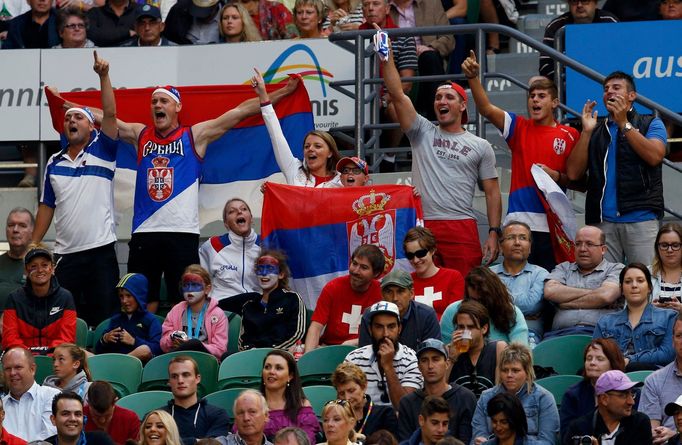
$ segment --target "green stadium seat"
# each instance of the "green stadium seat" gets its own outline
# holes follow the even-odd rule
[[[151,411],[165,406],[169,400],[173,399],[172,393],[168,391],[149,391],[145,392],[131,394],[120,399],[116,403],[117,405],[131,410],[135,412],[142,421],[147,413]]]
[[[298,362],[298,367],[303,386],[320,385],[331,385],[331,375],[339,364],[343,362],[348,353],[355,349],[355,346],[345,345],[332,345],[328,346],[323,346],[313,350],[303,355]]]
[[[218,374],[218,389],[243,388],[251,388],[258,389],[260,385],[263,360],[273,348],[259,348],[242,351],[233,354],[224,359],[220,366]]]
[[[336,390],[333,386],[320,385],[310,386],[302,388],[306,397],[311,404],[314,411],[318,418],[321,418],[323,409],[326,403],[337,398],[337,394]]]
[[[242,317],[238,314],[229,311],[225,311],[225,314],[228,319],[229,326],[228,331],[228,346],[227,351],[230,355],[238,352],[238,344],[241,327],[241,323]]]
[[[558,375],[556,376],[552,376],[537,380],[536,383],[552,393],[556,402],[557,408],[559,408],[564,394],[569,387],[583,380],[583,377],[575,375]]]
[[[584,349],[593,338],[587,335],[565,335],[567,336],[556,337],[540,342],[532,351],[534,364],[544,367],[551,367],[560,375],[575,375],[584,365],[583,361]]]
[[[647,377],[655,371],[649,370],[643,370],[641,371],[634,371],[626,373],[626,374],[630,379],[631,381],[636,382],[644,382]]]
[[[48,356],[35,356],[36,367],[35,380],[37,383],[42,385],[46,377],[53,375],[53,358]]]
[[[139,391],[164,390],[168,388],[168,363],[175,357],[180,355],[189,356],[197,362],[201,376],[201,381],[198,387],[199,396],[202,397],[217,390],[218,360],[212,355],[207,353],[195,351],[179,351],[164,354],[156,357],[149,361],[143,368],[141,382],[139,386]]]
[[[113,387],[117,394],[121,398],[136,392],[141,382],[143,366],[140,360],[135,357],[129,355],[113,353],[106,354],[94,355],[88,359],[88,363],[93,380],[103,380],[109,382]]]
[[[233,403],[236,399],[246,388],[229,388],[231,389],[220,390],[206,396],[205,399],[209,404],[217,406],[226,410],[230,419],[230,423],[234,423]]]
[[[88,345],[89,332],[89,328],[87,322],[81,318],[77,318],[76,327],[76,344],[82,348],[86,348]]]

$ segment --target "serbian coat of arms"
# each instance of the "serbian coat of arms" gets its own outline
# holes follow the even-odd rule
[[[149,195],[152,200],[156,202],[162,202],[168,199],[171,195],[173,191],[174,167],[168,167],[170,159],[163,156],[157,156],[151,161],[154,166],[155,167],[147,169],[147,186]]]
[[[384,273],[388,273],[393,267],[395,263],[395,235],[396,213],[395,209],[385,209],[386,204],[390,201],[391,195],[384,193],[377,193],[371,189],[369,194],[362,196],[353,202],[352,206],[353,210],[360,217],[346,223],[349,249],[349,258],[358,246],[368,244],[376,245],[382,252],[385,258],[385,264]]]

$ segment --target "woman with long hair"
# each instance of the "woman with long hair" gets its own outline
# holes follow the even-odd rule
[[[655,240],[653,261],[650,268],[652,277],[652,300],[656,306],[682,311],[682,226],[676,223],[667,223],[660,228]]]
[[[625,309],[615,313],[606,314],[599,319],[593,335],[594,338],[611,338],[618,344],[625,357],[626,371],[632,371],[648,369],[655,370],[670,363],[675,357],[672,338],[674,325],[678,312],[670,309],[659,308],[650,303],[650,297],[652,286],[651,274],[645,265],[638,263],[631,263],[622,269],[619,278],[621,292],[627,303]]]
[[[55,348],[53,355],[53,368],[54,374],[45,378],[43,385],[59,389],[63,391],[70,391],[76,393],[87,402],[87,392],[91,383],[91,376],[87,362],[86,352],[74,343],[62,343]]]
[[[351,403],[346,400],[339,399],[328,402],[323,409],[322,414],[322,422],[323,428],[327,441],[322,443],[322,445],[351,445],[357,442],[359,437],[354,428],[356,424],[357,418],[352,407]]]
[[[139,445],[183,445],[178,428],[172,416],[164,410],[153,410],[146,415],[141,424],[140,431],[140,438]]]
[[[594,386],[598,378],[605,372],[611,370],[625,371],[625,363],[623,355],[617,344],[611,339],[595,338],[584,348],[584,357],[583,380],[569,387],[563,396],[560,407],[561,437],[570,423],[577,418],[594,409],[596,405],[596,398]]]
[[[267,348],[287,349],[295,345],[297,341],[302,339],[305,330],[306,318],[306,308],[299,295],[289,289],[288,282],[290,273],[284,252],[273,250],[263,250],[255,261],[255,273],[258,279],[262,291],[240,294],[220,301],[220,308],[240,314],[242,318],[242,326],[238,344],[239,350],[258,348]]]
[[[512,298],[507,288],[496,274],[487,267],[479,266],[472,269],[465,278],[465,300],[473,299],[485,306],[490,317],[489,340],[501,340],[508,343],[515,342],[528,345],[528,326],[520,309],[513,304]],[[462,302],[458,301],[449,305],[444,312],[441,321],[442,341],[447,344],[451,343],[454,329],[453,319]]]
[[[220,21],[219,28],[221,41],[227,43],[253,42],[262,40],[260,34],[247,10],[241,3],[234,2],[228,3],[220,10]]]
[[[486,410],[491,422],[494,437],[484,443],[484,445],[522,445],[526,443],[526,438],[528,427],[526,416],[523,406],[517,396],[513,394],[504,392],[496,395],[488,402]]]
[[[265,84],[260,72],[256,71],[256,75],[252,79],[252,84],[256,90],[261,102],[261,112],[269,133],[277,163],[285,177],[287,184],[308,187],[341,187],[340,175],[336,170],[336,165],[341,158],[335,141],[329,132],[314,130],[307,133],[304,139],[303,150],[303,162],[293,156],[288,143],[283,133],[275,111],[270,102],[269,96],[265,88]]]
[[[275,349],[267,354],[263,363],[260,391],[265,396],[269,410],[269,420],[265,426],[264,433],[268,438],[272,438],[280,429],[290,426],[298,427],[304,430],[310,438],[311,443],[315,443],[315,436],[319,429],[319,423],[309,401],[305,398],[296,362],[291,354],[283,350]]]

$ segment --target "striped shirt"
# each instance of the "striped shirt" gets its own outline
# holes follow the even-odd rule
[[[391,405],[388,395],[388,385],[385,379],[379,370],[378,361],[374,353],[372,345],[368,345],[351,351],[346,357],[345,361],[353,363],[363,370],[367,378],[367,387],[366,394],[370,396],[371,400],[378,405]],[[393,360],[393,366],[402,386],[417,389],[423,387],[423,378],[418,366],[416,354],[412,349],[400,343]]]

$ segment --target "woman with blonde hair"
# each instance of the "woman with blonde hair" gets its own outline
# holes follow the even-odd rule
[[[140,440],[139,445],[183,445],[181,440],[178,428],[172,416],[168,413],[160,409],[149,412],[145,417],[141,424],[140,431]]]
[[[87,394],[91,381],[91,376],[87,362],[85,351],[74,343],[62,343],[55,348],[53,355],[53,368],[54,374],[45,378],[43,385],[59,389],[63,391],[70,391],[76,393],[85,401],[87,401]]]
[[[326,7],[322,0],[296,0],[295,5],[293,10],[294,22],[298,31],[300,38],[319,38],[323,37],[322,32],[322,25],[326,12]]]
[[[220,16],[220,22],[219,29],[222,42],[229,43],[249,42],[262,41],[262,39],[259,31],[245,7],[241,3],[228,3],[221,9]]]
[[[357,442],[360,438],[354,427],[357,420],[350,401],[338,399],[327,402],[322,411],[322,425],[327,441],[322,443],[322,445],[351,445]]]

